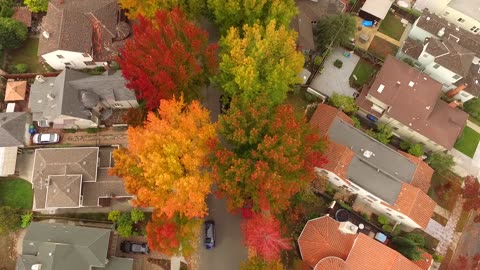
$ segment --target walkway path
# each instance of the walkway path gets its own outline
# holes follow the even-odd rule
[[[476,124],[473,122],[469,120],[467,120],[467,126],[471,128],[477,132],[480,133],[480,127]]]
[[[378,31],[377,30],[376,36],[377,36],[399,47],[400,47],[400,43],[399,41],[388,36]]]
[[[427,233],[439,240],[439,243],[436,249],[438,253],[444,256],[446,254],[449,247],[454,247],[458,239],[458,235],[456,235],[455,229],[461,214],[463,205],[465,200],[461,198],[459,198],[455,205],[455,206],[446,225],[444,226],[435,221],[432,218],[426,228]]]

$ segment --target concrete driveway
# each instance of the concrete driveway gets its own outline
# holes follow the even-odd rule
[[[349,51],[342,48],[336,48],[329,57],[325,60],[323,69],[321,73],[316,75],[312,81],[310,87],[330,97],[334,93],[349,96],[353,96],[357,92],[354,88],[350,87],[349,79],[355,67],[360,59],[357,55],[351,54],[349,58],[346,57],[342,54]],[[340,69],[334,66],[333,64],[337,59],[342,61],[344,65]]]
[[[216,235],[216,245],[214,249],[210,250],[205,250],[203,242],[200,244],[199,252],[200,270],[238,270],[242,261],[246,260],[247,256],[247,251],[243,244],[243,236],[240,228],[241,218],[239,215],[233,215],[228,212],[226,208],[226,203],[224,199],[218,199],[211,195],[207,199],[207,203],[209,207],[209,216],[205,218],[206,220],[210,219],[215,221]],[[203,229],[202,231],[202,241],[203,241]]]

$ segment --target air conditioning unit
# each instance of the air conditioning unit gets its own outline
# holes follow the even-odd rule
[[[31,270],[41,270],[42,266],[42,264],[35,264],[31,266]]]
[[[349,221],[345,221],[347,222],[340,222],[339,229],[342,233],[347,234],[356,234],[358,230],[358,226]]]

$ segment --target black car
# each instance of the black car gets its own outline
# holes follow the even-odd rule
[[[205,221],[205,234],[204,243],[206,248],[209,249],[213,249],[215,246],[215,225],[214,221],[208,220],[209,221]]]
[[[125,253],[144,254],[149,254],[150,251],[148,247],[147,243],[134,242],[128,241],[123,241],[120,246],[120,250]]]

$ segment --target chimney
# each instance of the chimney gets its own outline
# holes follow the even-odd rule
[[[454,97],[456,95],[466,88],[467,85],[465,84],[463,84],[454,89],[450,90],[445,94],[450,98]]]
[[[455,108],[461,104],[463,103],[460,101],[455,100],[451,102],[447,105],[450,106],[448,107]]]

